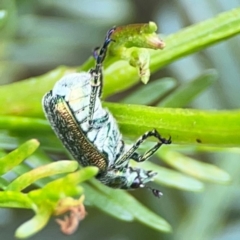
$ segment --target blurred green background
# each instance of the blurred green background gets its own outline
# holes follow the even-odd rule
[[[158,31],[163,36],[176,32],[182,28],[215,16],[220,13],[240,6],[240,0],[203,0],[199,1],[181,0],[177,1],[147,0],[103,0],[99,1],[87,0],[22,0],[18,1],[6,0],[0,0],[0,8],[8,10],[7,23],[1,28],[0,45],[0,83],[5,84],[34,76],[40,75],[60,65],[79,66],[90,56],[92,49],[100,44],[107,30],[114,25],[124,25],[132,23],[155,21],[159,27]],[[233,153],[203,154],[197,158],[207,161],[213,161],[232,176],[233,180],[231,186],[220,186],[213,184],[206,184],[206,190],[202,193],[189,193],[163,187],[164,197],[159,200],[154,198],[149,194],[143,194],[142,190],[132,193],[142,202],[165,218],[173,227],[173,233],[169,234],[160,233],[144,226],[139,223],[124,223],[114,219],[92,208],[88,208],[88,217],[81,223],[77,232],[71,236],[64,236],[59,232],[59,228],[53,220],[44,230],[30,239],[37,239],[103,239],[125,240],[132,239],[154,239],[173,240],[190,239],[233,240],[240,239],[240,204],[239,200],[240,194],[239,188],[240,180],[239,176],[240,162],[240,156]],[[240,92],[240,37],[236,36],[226,41],[175,62],[162,69],[151,77],[152,79],[162,77],[173,77],[179,80],[179,84],[186,82],[202,73],[206,68],[215,68],[219,74],[219,78],[217,82],[194,101],[190,106],[199,109],[230,109],[239,108]],[[13,239],[15,229],[32,215],[31,211],[0,209],[0,221],[1,239]],[[111,99],[117,102],[120,96]]]

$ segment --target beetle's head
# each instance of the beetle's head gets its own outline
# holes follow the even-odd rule
[[[117,170],[109,171],[103,178],[99,179],[102,182],[107,185],[114,188],[129,189],[127,190],[141,188],[146,188],[152,191],[152,193],[157,197],[159,197],[163,194],[158,190],[145,185],[148,184],[146,183],[153,181],[154,176],[158,175],[157,174],[156,172],[143,170],[145,169],[128,167],[121,170],[123,171]]]
[[[150,190],[151,190],[154,195],[154,196],[158,197],[162,196],[162,192],[156,189],[151,188],[150,186],[146,186],[146,183],[153,181],[154,176],[158,175],[157,174],[157,172],[149,171],[143,170],[145,169],[137,168],[133,168],[129,167],[130,169],[130,175],[133,177],[128,179],[132,181],[129,181],[130,185],[130,189],[142,188],[146,188]]]

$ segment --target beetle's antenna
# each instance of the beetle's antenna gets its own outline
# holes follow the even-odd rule
[[[150,190],[153,194],[154,196],[160,198],[162,195],[163,197],[163,194],[160,190],[152,188],[148,186],[145,187]]]

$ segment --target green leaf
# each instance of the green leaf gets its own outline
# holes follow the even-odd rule
[[[195,143],[210,144],[219,144],[223,146],[239,146],[240,142],[240,111],[237,110],[233,111],[206,111],[187,109],[166,109],[135,105],[127,105],[108,103],[103,104],[111,111],[118,122],[123,135],[127,137],[134,137],[134,139],[150,129],[156,128],[163,136],[167,138],[171,136],[174,143],[180,143],[191,144]],[[52,131],[46,121],[46,123],[40,126],[44,132],[49,132],[53,136]],[[19,127],[21,128],[21,122],[19,122]],[[27,132],[27,127],[25,124],[26,130]]]
[[[97,183],[95,180],[94,185],[98,190],[107,195],[110,200],[115,202],[123,206],[129,213],[133,215],[136,220],[154,229],[159,231],[170,232],[171,230],[171,226],[162,218],[158,215],[151,211],[139,202],[133,197],[125,191],[122,190],[112,189],[103,185],[104,184]]]
[[[173,109],[159,108],[136,105],[127,105],[108,103],[104,105],[113,113],[119,124],[122,132],[125,136],[136,137],[151,129],[157,129],[162,136],[167,138],[171,136],[173,143],[197,144],[212,144],[226,146],[239,146],[240,142],[240,110],[230,111],[205,111],[189,109]]]
[[[197,178],[211,182],[217,183],[221,183],[225,184],[230,182],[231,178],[228,173],[211,164],[207,163],[204,163],[200,161],[197,161],[180,153],[174,151],[168,150],[165,148],[163,149],[157,153],[160,158],[166,163],[175,168],[196,178]]]
[[[215,17],[210,19],[183,29],[176,33],[170,35],[163,39],[167,46],[162,50],[149,50],[151,60],[150,65],[151,73],[155,72],[161,68],[185,56],[201,50],[216,43],[232,37],[240,32],[240,8],[222,13]],[[107,67],[105,74],[105,81],[103,95],[103,99],[114,93],[123,91],[138,82],[137,71],[126,63],[128,62],[119,61],[110,66],[106,63]]]
[[[224,152],[233,153],[240,154],[240,149],[239,147],[233,148],[226,148],[215,146],[216,147],[210,146],[203,146],[205,145],[199,146],[199,145],[194,147],[194,150],[198,152]]]
[[[17,166],[12,170],[17,176],[20,176],[25,174],[30,171],[34,168],[34,164],[33,166],[30,166],[24,162]],[[43,178],[40,179],[35,182],[34,183],[35,186],[42,187],[46,185],[48,183],[55,179],[56,179],[56,175],[51,175],[51,176]],[[10,184],[12,185],[15,180]],[[9,186],[8,187],[9,189]]]
[[[39,231],[44,228],[44,227],[48,222],[52,213],[52,207],[47,205],[46,203],[40,206],[39,206],[38,210],[32,219],[31,219],[23,224],[19,227],[18,228],[15,233],[15,237],[22,239],[25,238],[29,237],[33,235]]]
[[[172,34],[168,36],[164,39],[166,46],[164,50],[160,52],[159,50],[155,51],[151,51],[151,62],[150,67],[153,72],[166,65],[182,57],[198,51],[214,44],[232,37],[240,32],[240,7],[232,10],[222,13],[215,17],[191,26],[183,29],[176,33]]]
[[[153,72],[166,65],[182,57],[191,53],[196,52],[220,41],[222,41],[235,35],[240,32],[240,9],[239,8],[223,13],[216,17],[184,29],[176,33],[169,36],[165,39],[167,46],[164,50],[149,50],[151,55],[150,69]],[[1,114],[32,116],[43,116],[41,104],[41,100],[44,94],[52,88],[54,83],[70,70],[65,67],[60,67],[42,76],[32,78],[19,82],[0,87],[0,102],[6,103],[1,105],[0,110]],[[139,77],[136,69],[123,60],[112,63],[114,59],[110,59],[111,64],[106,62],[107,67],[104,72],[105,74],[103,97],[104,98],[114,93],[120,92],[132,86],[138,82]],[[88,61],[81,69],[90,70],[87,68],[93,65],[93,59]],[[24,89],[24,91],[19,91],[19,89]]]
[[[13,151],[4,157],[3,156],[0,160],[0,173],[1,175],[9,171],[14,167],[21,163],[23,161],[29,156],[38,148],[39,144],[38,140],[32,139],[23,144],[17,149]]]
[[[0,28],[3,27],[6,22],[7,17],[8,13],[6,10],[0,10]]]
[[[183,107],[185,106],[198,96],[199,94],[205,90],[215,82],[216,82],[218,75],[216,71],[212,69],[203,72],[200,76],[193,80],[176,89],[173,93],[169,94],[165,99],[158,104],[158,106],[165,107]]]
[[[142,86],[128,96],[121,100],[121,103],[136,104],[144,105],[148,105],[156,101],[160,98],[164,96],[165,94],[176,86],[176,81],[175,79],[166,77],[149,83],[146,85]]]
[[[136,84],[139,80],[137,69],[131,66],[125,61],[117,61],[112,64],[106,68],[105,67],[104,76],[104,85],[103,89],[102,98],[104,99],[116,93],[121,92],[127,89]]]
[[[142,167],[147,170],[153,170],[153,171],[158,173],[159,174],[154,177],[154,182],[158,183],[158,184],[183,190],[188,191],[199,192],[204,190],[204,186],[203,183],[193,178],[173,170],[165,168],[150,162],[143,162],[145,163],[141,163],[141,167]]]
[[[61,66],[43,75],[38,77],[34,77],[24,80],[20,82],[16,82],[8,85],[1,86],[0,91],[0,99],[5,103],[0,105],[1,115],[12,115],[17,116],[15,115],[36,116],[43,116],[43,113],[41,104],[41,100],[43,96],[47,91],[51,90],[55,82],[59,80],[63,75],[71,71],[65,67]],[[24,89],[24,91],[19,91],[19,89]]]
[[[123,206],[118,202],[115,201],[99,191],[88,185],[84,184],[83,185],[84,189],[84,193],[86,196],[86,200],[90,205],[94,206],[104,212],[118,219],[126,221],[132,221],[134,218],[132,214]]]
[[[29,192],[29,196],[36,201],[40,201],[43,199],[49,199],[53,201],[55,201],[59,199],[60,198],[67,196],[73,196],[80,195],[83,191],[82,187],[78,186],[78,184],[89,179],[90,179],[96,175],[98,171],[98,167],[84,167],[86,168],[80,170],[73,173],[68,174],[64,177],[54,180],[46,185],[41,189],[36,190]]]
[[[51,163],[37,168],[25,173],[14,180],[7,188],[9,190],[20,191],[27,187],[39,179],[49,176],[57,174],[66,173],[75,171],[78,167],[79,166],[77,162],[75,161],[60,161],[52,163]]]
[[[32,209],[36,211],[37,207],[33,201],[25,194],[20,192],[10,191],[0,191],[0,207],[19,208],[25,208]]]
[[[0,178],[0,189],[1,189],[5,190],[7,187],[9,183],[7,180],[1,177]]]
[[[0,116],[0,129],[6,129],[14,131],[16,131],[19,133],[23,134],[27,132],[41,133],[44,134],[44,131],[49,130],[49,123],[42,119],[26,117],[12,116]]]

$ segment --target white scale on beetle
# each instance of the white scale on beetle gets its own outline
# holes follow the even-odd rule
[[[147,188],[151,190],[155,196],[159,197],[163,194],[158,190],[145,185],[146,183],[150,182],[157,173],[155,172],[129,166],[129,162],[131,159],[137,162],[142,162],[146,160],[156,152],[162,144],[171,144],[171,138],[167,139],[161,137],[159,133],[154,129],[145,133],[131,146],[127,146],[122,139],[122,135],[114,118],[108,110],[102,107],[101,101],[102,81],[103,83],[102,64],[106,55],[108,45],[112,42],[111,36],[116,28],[111,28],[107,34],[103,45],[99,50],[98,54],[96,49],[94,56],[96,60],[96,66],[88,72],[74,73],[65,76],[56,83],[52,90],[43,97],[42,105],[46,116],[49,121],[54,132],[74,158],[83,166],[95,166],[99,168],[99,172],[96,177],[99,181],[108,186],[114,188],[128,189]],[[137,153],[137,149],[147,138],[152,136],[157,139],[157,143],[142,155]]]

